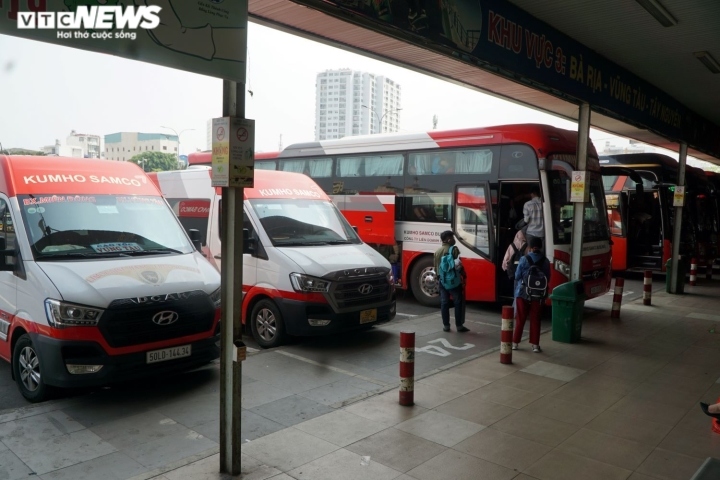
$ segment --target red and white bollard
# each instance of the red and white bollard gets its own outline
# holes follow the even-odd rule
[[[502,309],[501,332],[500,357],[500,363],[505,364],[512,364],[512,340],[514,320],[513,317],[513,306],[503,306]]]
[[[643,296],[643,305],[651,305],[652,285],[652,271],[646,269],[644,273]]]
[[[710,281],[712,280],[713,268],[714,260],[710,259],[706,264],[706,280]]]
[[[414,405],[414,369],[415,347],[415,332],[400,332],[400,379],[399,404],[403,406],[410,406]]]
[[[691,260],[690,275],[690,280],[689,284],[692,286],[696,286],[697,274],[697,262],[696,258],[692,258]]]
[[[615,279],[615,287],[612,306],[611,314],[611,318],[619,318],[620,316],[621,301],[622,301],[624,282],[624,278],[619,277]]]

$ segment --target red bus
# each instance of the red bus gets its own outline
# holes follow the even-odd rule
[[[255,168],[302,172],[312,177],[333,199],[364,241],[387,253],[392,262],[397,257],[397,286],[411,290],[418,301],[426,305],[440,305],[432,254],[440,245],[440,232],[453,229],[468,275],[467,300],[492,302],[513,297],[513,285],[501,268],[502,259],[517,231],[514,226],[522,217],[522,209],[533,186],[541,188],[545,229],[544,249],[552,265],[550,288],[569,281],[573,207],[570,201],[570,174],[576,166],[576,132],[539,124],[521,124],[447,131],[346,137],[341,139],[290,145],[281,152],[256,154]],[[590,202],[586,205],[582,272],[585,292],[589,299],[604,294],[609,290],[611,275],[610,243],[604,192],[597,153],[590,143],[588,157]],[[211,164],[210,151],[190,155],[189,164]]]
[[[608,218],[613,242],[612,263],[613,271],[636,270],[650,270],[664,272],[672,253],[672,242],[675,211],[673,201],[680,164],[669,156],[653,153],[601,156],[601,164],[608,208]],[[689,261],[692,256],[702,265],[712,264],[718,255],[718,210],[714,185],[701,169],[686,165],[685,207],[683,213],[680,247],[680,254]]]

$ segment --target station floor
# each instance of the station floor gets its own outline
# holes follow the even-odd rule
[[[497,480],[626,480],[689,480],[708,457],[720,457],[720,434],[712,433],[711,420],[700,411],[699,401],[714,403],[720,396],[720,280],[686,288],[684,296],[654,292],[651,306],[644,306],[641,299],[622,305],[620,320],[611,320],[608,307],[585,308],[581,341],[573,344],[554,342],[550,331],[541,336],[542,353],[532,353],[525,339],[513,356],[513,365],[500,364],[498,350],[427,373],[415,380],[415,407],[399,407],[397,389],[391,386],[356,401],[337,405],[308,419],[296,418],[288,426],[250,440],[242,440],[242,479],[375,480]],[[77,478],[178,480],[183,479],[232,479],[219,473],[218,444],[190,427],[175,430],[184,443],[207,441],[184,455],[173,455],[170,438],[157,433],[143,445],[132,445],[138,430],[174,426],[173,413],[145,410],[142,415],[87,428],[87,422],[75,422],[83,413],[61,403],[38,410],[28,409],[0,416],[0,478],[73,479]],[[86,435],[87,448],[69,448],[62,442],[33,444],[35,440],[63,430]],[[181,416],[178,409],[203,409],[201,401],[175,409],[175,419]],[[151,463],[154,448],[171,461]],[[142,468],[132,466],[120,454],[133,458]],[[217,395],[206,394],[207,401],[217,402]],[[467,325],[482,321],[469,315]],[[424,319],[440,322],[437,313]],[[8,459],[14,459],[17,468],[9,469]],[[243,391],[251,395],[251,383]],[[423,319],[413,319],[408,328]]]

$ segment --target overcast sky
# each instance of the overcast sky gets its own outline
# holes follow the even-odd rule
[[[130,60],[7,36],[0,35],[0,141],[4,148],[38,149],[59,139],[64,142],[70,131],[102,135],[121,131],[170,132],[160,126],[167,126],[179,131],[193,128],[181,136],[181,153],[185,154],[206,147],[206,120],[221,116],[222,80]],[[576,130],[576,123],[421,74],[251,23],[248,32],[248,88],[254,95],[247,95],[246,117],[256,120],[256,151],[278,150],[281,134],[283,145],[314,140],[315,79],[317,73],[328,69],[349,68],[387,76],[400,84],[402,89],[401,127],[403,131],[431,131],[433,115],[438,115],[438,130],[518,123],[543,123]],[[591,136],[599,150],[609,138],[615,146],[628,143],[607,133],[592,130]]]

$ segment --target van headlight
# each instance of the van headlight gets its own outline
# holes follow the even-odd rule
[[[104,310],[85,306],[78,305],[51,299],[45,299],[46,314],[49,324],[56,328],[75,326],[96,326]]]
[[[214,292],[210,294],[210,298],[214,305],[214,306],[217,310],[221,308],[221,289],[222,287],[217,288]]]
[[[328,292],[331,283],[329,281],[299,273],[290,273],[290,280],[295,291],[307,293],[312,292]]]
[[[554,266],[555,270],[559,272],[565,276],[569,278],[570,276],[570,266],[566,263],[560,260],[556,259],[554,261]]]

